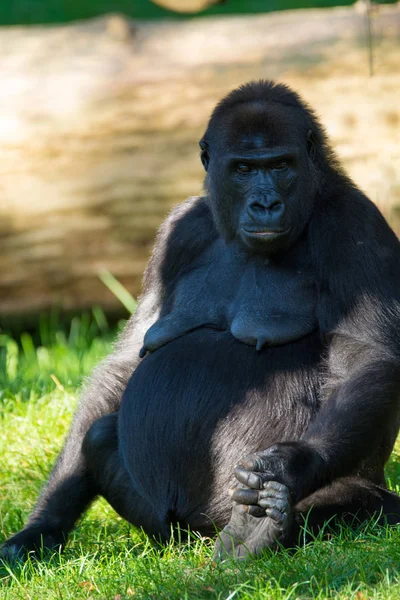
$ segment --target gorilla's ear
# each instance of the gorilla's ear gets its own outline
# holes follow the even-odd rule
[[[209,162],[209,154],[208,147],[209,149],[208,143],[204,140],[199,141],[199,145],[201,149],[201,153],[200,155],[201,161],[206,172],[208,170]]]
[[[307,151],[309,155],[312,160],[315,158],[316,150],[316,140],[313,132],[310,128],[307,133]]]

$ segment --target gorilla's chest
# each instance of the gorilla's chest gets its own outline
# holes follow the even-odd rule
[[[308,334],[318,326],[315,315],[316,301],[315,289],[312,280],[299,272],[288,272],[275,268],[266,266],[262,270],[253,266],[245,272],[229,305],[227,313],[228,321],[232,335],[239,340],[247,344],[256,346],[256,350],[260,350],[265,346],[281,345],[298,339]]]
[[[222,330],[230,330],[235,338],[260,350],[265,346],[281,345],[300,339],[317,328],[316,311],[316,290],[312,277],[301,269],[288,266],[279,266],[267,260],[256,257],[246,258],[233,252],[227,252],[204,257],[191,271],[181,275],[173,295],[168,312],[151,327],[146,334],[144,344],[146,350],[152,351],[172,340],[200,327],[209,327]]]

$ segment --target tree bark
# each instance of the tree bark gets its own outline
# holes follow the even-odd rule
[[[155,230],[171,207],[189,195],[201,193],[203,176],[197,144],[213,106],[228,90],[252,78],[277,78],[294,86],[320,113],[347,168],[355,179],[392,218],[392,207],[400,202],[400,179],[398,39],[399,7],[384,7],[374,19],[374,34],[379,41],[375,53],[376,77],[369,79],[363,22],[353,9],[298,11],[254,16],[198,19],[194,21],[134,22],[115,16],[58,27],[4,28],[0,33],[0,315],[33,313],[56,305],[66,309],[80,309],[97,304],[112,310],[120,305],[97,276],[101,270],[109,270],[135,295],[139,293],[141,276],[153,242]]]

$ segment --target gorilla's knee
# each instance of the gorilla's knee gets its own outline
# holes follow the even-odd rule
[[[117,412],[109,415],[104,416],[93,423],[85,435],[82,446],[82,450],[89,467],[93,467],[102,462],[102,458],[105,452],[108,455],[117,448]]]

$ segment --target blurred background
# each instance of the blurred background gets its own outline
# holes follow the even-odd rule
[[[71,315],[94,310],[98,324],[124,315],[135,307],[132,298],[139,294],[142,274],[151,250],[156,229],[172,206],[202,191],[203,174],[199,158],[198,143],[213,105],[229,90],[253,78],[274,78],[293,86],[317,110],[347,171],[383,212],[395,230],[400,235],[400,8],[397,2],[313,0],[68,0],[1,0],[0,13],[0,326],[4,332],[33,327],[46,315]]]

